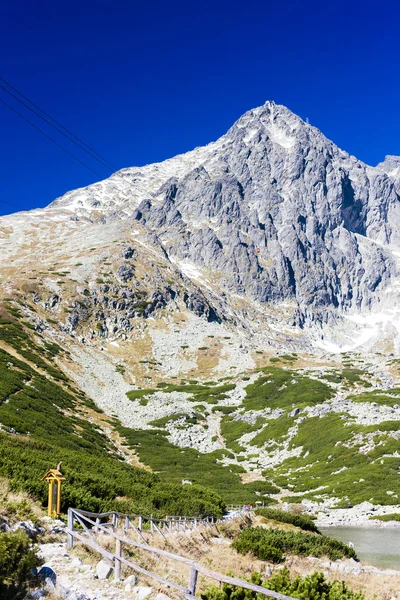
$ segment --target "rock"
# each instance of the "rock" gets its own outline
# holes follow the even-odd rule
[[[39,589],[31,592],[30,593],[30,598],[37,600],[46,596],[46,591],[43,589]]]
[[[131,266],[123,265],[118,268],[117,272],[117,276],[122,282],[126,282],[133,278],[134,274],[133,268]]]
[[[300,412],[300,409],[298,408],[296,408],[289,413],[289,417],[293,417],[297,416]]]
[[[135,250],[129,246],[122,250],[122,256],[124,259],[128,259],[132,258],[135,252]]]
[[[153,587],[148,587],[136,586],[133,588],[133,592],[135,599],[136,600],[145,600],[153,591]]]
[[[76,557],[74,558],[73,558],[70,564],[71,567],[78,567],[82,565],[82,560],[80,558]]]
[[[155,596],[155,600],[170,600],[170,599],[167,595],[163,593],[160,593]]]
[[[110,575],[113,569],[112,568],[109,563],[108,564],[105,560],[101,560],[96,566],[96,574],[98,579],[102,580],[106,580]]]
[[[26,520],[28,521],[21,521],[17,523],[12,527],[12,531],[18,531],[16,530],[21,529],[31,538],[35,538],[38,534],[46,532],[43,528],[39,526],[34,524],[31,520]]]
[[[125,580],[125,591],[129,592],[136,586],[137,580],[137,576],[135,575],[129,575]]]
[[[230,541],[223,538],[213,537],[214,538],[210,538],[210,542],[215,544],[222,545],[230,545]]]

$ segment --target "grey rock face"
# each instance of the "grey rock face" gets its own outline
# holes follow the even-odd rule
[[[134,274],[133,268],[131,266],[127,265],[123,265],[121,266],[120,266],[117,272],[118,277],[122,282],[126,282],[133,278]]]
[[[124,217],[143,226],[149,236],[176,265],[187,264],[216,274],[220,292],[237,294],[259,303],[276,303],[290,300],[297,308],[296,324],[301,326],[315,321],[327,322],[340,311],[370,308],[377,295],[399,271],[385,245],[400,243],[400,157],[389,157],[376,168],[370,167],[341,150],[314,127],[304,122],[286,108],[268,103],[243,115],[224,136],[214,143],[158,165],[123,170],[109,179],[86,189],[86,200],[80,200],[76,213],[88,215],[95,204],[110,219]],[[201,302],[188,296],[185,301],[194,312],[214,317]],[[122,282],[128,281],[133,274],[129,265],[122,265],[117,273]],[[72,192],[55,202],[54,206],[67,206],[76,199]],[[130,247],[122,251],[125,259],[131,258]],[[125,192],[118,200],[118,187]]]

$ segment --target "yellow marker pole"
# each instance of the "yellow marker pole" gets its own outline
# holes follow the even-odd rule
[[[48,507],[48,516],[52,517],[52,512],[53,494],[53,480],[49,480],[49,488]]]
[[[56,483],[58,483],[57,488],[57,504],[56,508],[57,518],[61,513],[61,480],[60,480]]]

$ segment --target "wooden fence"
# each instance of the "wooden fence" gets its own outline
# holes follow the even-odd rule
[[[72,548],[76,539],[101,554],[114,569],[114,579],[119,581],[121,576],[121,566],[124,565],[133,570],[157,581],[166,587],[175,589],[185,598],[189,600],[200,600],[195,594],[199,574],[215,581],[251,590],[262,595],[279,600],[295,600],[289,597],[252,583],[215,572],[192,560],[149,545],[144,537],[146,532],[164,534],[168,531],[180,531],[179,527],[190,529],[201,525],[208,526],[216,525],[207,519],[187,519],[180,517],[174,517],[163,520],[155,519],[138,515],[124,515],[116,512],[98,514],[70,508],[68,512],[67,540],[68,548]],[[147,552],[187,565],[190,570],[188,585],[185,587],[151,572],[123,556],[123,548],[130,547],[139,548]],[[95,537],[99,533],[108,534],[115,541],[115,552],[111,552],[102,546],[100,540]],[[127,533],[131,530],[136,532],[143,541],[139,542],[128,538]],[[124,535],[117,533],[117,527],[122,524]],[[147,523],[148,530],[142,526]],[[79,525],[79,529],[75,528],[75,524]]]

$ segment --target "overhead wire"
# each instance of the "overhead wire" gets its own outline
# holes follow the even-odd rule
[[[23,115],[17,110],[1,98],[0,97],[0,102],[7,106],[10,110],[16,114],[22,119],[29,124],[47,138],[82,165],[84,166],[97,176],[100,177],[102,176],[94,170],[68,150],[65,148],[40,128]]]
[[[58,121],[42,108],[25,95],[18,89],[10,83],[4,78],[0,76],[0,80],[13,90],[19,95],[27,101],[38,110],[55,123],[84,146],[89,149],[92,153],[96,155],[106,163],[107,163],[112,170],[117,170],[117,168],[109,161],[85,142],[81,138],[77,136],[67,128],[63,124]],[[11,94],[10,92],[3,87],[7,93]]]
[[[16,204],[11,203],[11,202],[0,199],[0,203],[8,205],[19,210],[21,210],[21,207],[16,205]]]
[[[107,168],[108,170],[113,171],[113,168],[109,166],[104,162],[98,158],[91,152],[85,149],[81,144],[77,142],[71,137],[62,131],[61,129],[54,125],[47,119],[15,95],[0,84],[0,88],[37,116],[70,141],[88,154],[103,166]]]
[[[111,171],[114,176],[118,177],[128,186],[134,188],[133,184],[119,173],[117,167],[114,167],[109,161],[83,141],[83,140],[74,134],[55,119],[6,80],[0,76],[0,79],[36,108],[49,118],[45,118],[15,95],[0,84],[0,88],[41,119],[81,149],[107,169]],[[96,171],[44,131],[10,104],[0,97],[0,102],[39,132],[45,137],[83,166],[93,173],[102,180],[102,176]],[[50,119],[59,126],[57,127],[48,120]],[[71,136],[81,143],[78,143],[69,137]],[[69,135],[66,135],[59,127],[66,131]],[[119,190],[125,195],[127,190]],[[20,208],[11,203],[7,203],[17,208]],[[100,157],[100,161],[94,154]],[[0,200],[0,202],[6,203],[5,201]],[[115,168],[116,172],[112,172]]]

